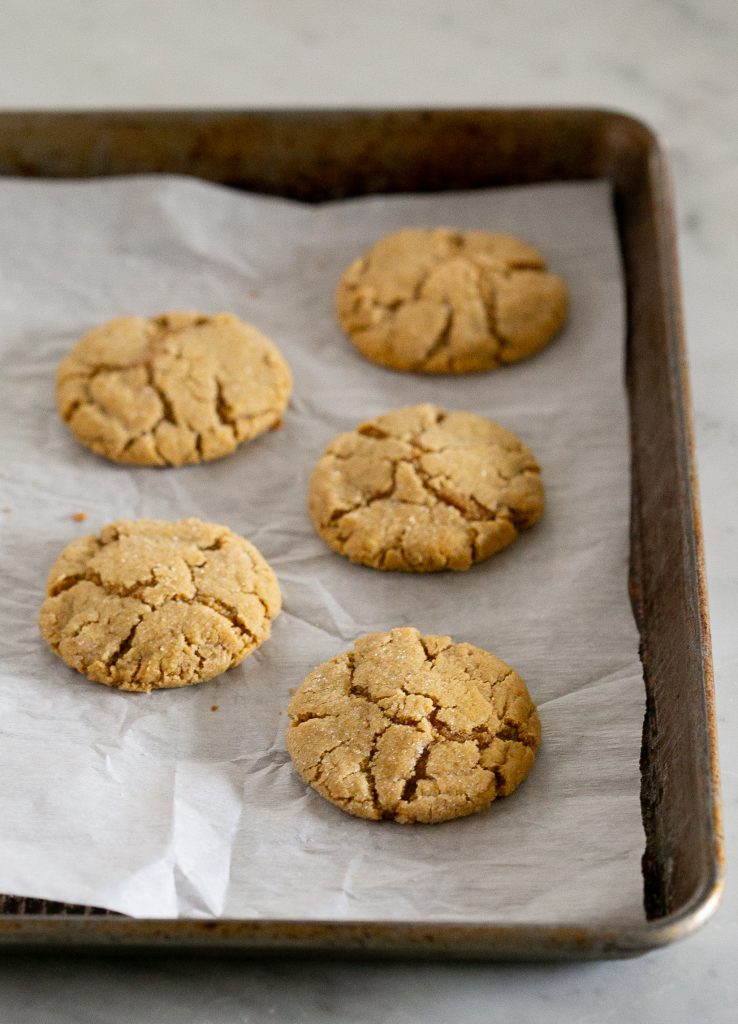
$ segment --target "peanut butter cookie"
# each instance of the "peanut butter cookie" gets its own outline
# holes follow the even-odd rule
[[[540,722],[525,684],[512,668],[489,652],[467,643],[454,644],[448,636],[422,636],[415,628],[399,628],[358,638],[353,649],[321,665],[308,675],[294,695],[288,708],[291,722],[286,735],[287,747],[298,772],[319,794],[349,813],[367,819],[433,823],[471,814],[486,808],[496,797],[510,795],[530,772],[540,739]]]
[[[273,343],[253,327],[227,312],[208,317],[194,312],[169,313],[154,318],[122,317],[85,334],[61,363],[57,375],[57,403],[60,415],[79,442],[113,461],[150,466],[174,466],[214,459],[230,454],[240,444],[279,424],[291,391],[291,371]]]
[[[370,360],[396,370],[458,374],[484,371],[526,358],[545,346],[565,323],[568,290],[561,278],[549,272],[538,249],[513,237],[481,231],[460,232],[445,228],[400,230],[381,239],[346,271],[337,290],[337,309],[340,323],[358,350]]]
[[[520,530],[533,526],[543,511],[543,489],[538,465],[529,449],[511,432],[490,420],[467,412],[447,413],[430,404],[403,408],[361,424],[355,431],[338,435],[327,447],[310,478],[308,509],[317,532],[329,546],[352,561],[383,570],[430,572],[446,569],[463,570],[497,552],[514,540]]]
[[[270,636],[270,624],[281,608],[280,590],[274,572],[254,546],[225,527],[190,518],[176,522],[143,519],[107,524],[98,536],[90,535],[68,544],[52,568],[39,621],[42,636],[65,663],[94,681],[123,690],[147,692],[156,688],[173,688],[204,681],[239,663]]]

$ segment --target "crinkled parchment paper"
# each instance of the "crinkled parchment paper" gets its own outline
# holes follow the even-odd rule
[[[357,200],[314,207],[244,194],[180,177],[146,177],[88,182],[3,181],[0,185],[0,413],[2,424],[0,595],[0,891],[101,906],[134,915],[567,922],[641,921],[639,758],[644,690],[627,590],[629,465],[623,373],[624,298],[608,187],[601,183]],[[356,635],[403,624],[488,647],[520,671],[539,706],[544,738],[535,768],[519,792],[473,817],[437,826],[405,826],[352,819],[307,788],[291,767],[283,739],[289,693],[315,664],[348,648]],[[256,544],[278,572],[285,604],[269,642],[239,667],[205,685],[144,696],[115,692],[88,682],[64,666],[43,644],[35,624],[48,570],[64,544],[117,518],[193,516],[227,524]],[[304,502],[310,468],[334,434],[393,407],[425,401],[487,415],[519,433],[541,462],[548,506],[543,520],[508,549],[466,573],[411,576],[356,567],[327,549],[311,528]],[[293,368],[296,389],[282,427],[219,462],[168,470],[125,468],[107,462],[76,444],[54,411],[54,367],[81,334],[113,316],[190,309],[235,312],[274,338]],[[559,339],[535,358],[507,369],[461,379],[393,373],[365,361],[342,336],[333,312],[334,287],[345,265],[383,234],[406,225],[445,225],[515,233],[539,246],[571,287],[571,321]]]

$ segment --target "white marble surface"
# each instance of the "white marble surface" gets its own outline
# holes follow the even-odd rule
[[[734,511],[738,505],[738,353],[731,330],[738,259],[737,137],[738,109],[738,9],[733,0],[588,0],[538,0],[531,4],[486,0],[313,0],[208,0],[6,0],[0,9],[0,107],[184,106],[589,104],[625,109],[654,125],[669,149],[675,178],[687,336],[690,355],[712,614],[729,880],[723,906],[704,930],[676,946],[630,962],[556,966],[370,965],[280,961],[269,963],[7,958],[0,966],[0,1020],[21,1024],[152,1021],[161,1024],[222,1024],[275,1021],[425,1024],[451,1020],[472,1024],[498,1018],[538,1022],[733,1022],[737,1003],[738,899],[731,862],[738,836],[738,703],[733,695],[738,664],[738,536]]]

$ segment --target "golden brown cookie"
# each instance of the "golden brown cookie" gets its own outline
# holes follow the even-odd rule
[[[536,248],[513,237],[481,231],[458,232],[447,228],[405,229],[386,236],[347,269],[337,288],[337,310],[341,325],[356,346],[368,359],[396,370],[457,374],[484,371],[526,358],[545,346],[562,326],[566,318],[567,292],[563,279],[547,271],[543,257]]]
[[[447,413],[430,404],[403,408],[363,423],[355,431],[338,435],[329,445],[310,476],[308,509],[317,532],[330,547],[353,561],[379,569],[424,572],[447,569],[464,570],[508,545],[520,531],[533,525],[543,512],[543,491],[539,468],[531,452],[514,434],[494,422],[467,412]]]
[[[318,793],[347,812],[367,819],[435,823],[474,813],[487,807],[496,797],[510,795],[530,772],[540,739],[540,722],[525,684],[511,667],[486,650],[442,636],[422,636],[415,628],[400,628],[359,638],[351,650],[323,664],[310,673],[293,696],[288,709],[291,721],[286,736],[288,750],[299,773]]]
[[[98,536],[90,535],[68,544],[52,568],[39,621],[42,636],[66,664],[95,681],[123,690],[147,692],[156,688],[171,688],[202,682],[238,664],[270,636],[270,624],[281,608],[280,589],[272,569],[253,545],[224,526],[210,524],[191,518],[175,522],[141,519],[107,524]]]
[[[194,312],[168,313],[154,318],[122,317],[85,334],[61,363],[57,375],[57,402],[59,413],[77,439],[97,453],[117,462],[154,466],[174,466],[214,459],[230,454],[240,444],[279,424],[291,391],[291,371],[273,343],[253,327],[227,312],[208,317]]]

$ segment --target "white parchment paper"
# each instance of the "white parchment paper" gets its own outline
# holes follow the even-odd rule
[[[0,420],[2,432],[0,586],[0,891],[101,906],[139,916],[173,916],[574,922],[642,920],[640,858],[643,849],[638,772],[644,689],[627,589],[629,474],[623,367],[625,303],[608,187],[601,183],[357,200],[312,207],[239,193],[186,178],[145,177],[87,182],[4,181],[0,186]],[[307,788],[291,767],[283,739],[289,694],[315,664],[347,648],[358,634],[405,624],[488,647],[518,669],[539,705],[544,738],[535,769],[520,790],[479,815],[438,826],[405,826],[352,819]],[[46,649],[35,624],[48,570],[64,544],[117,518],[192,516],[226,524],[254,542],[277,570],[285,604],[268,643],[239,667],[202,686],[144,696],[119,693],[85,681]],[[462,574],[406,576],[353,566],[324,546],[311,528],[304,502],[310,468],[335,433],[391,408],[424,401],[491,416],[520,434],[541,462],[548,506],[543,520],[504,552]],[[77,445],[55,413],[54,367],[81,334],[113,316],[190,309],[233,311],[272,336],[292,366],[296,390],[282,427],[218,462],[166,471],[115,466]],[[404,225],[440,225],[515,233],[539,246],[571,286],[571,321],[558,340],[536,358],[494,373],[458,378],[396,374],[365,361],[343,337],[332,310],[335,284],[346,265],[383,234]]]

